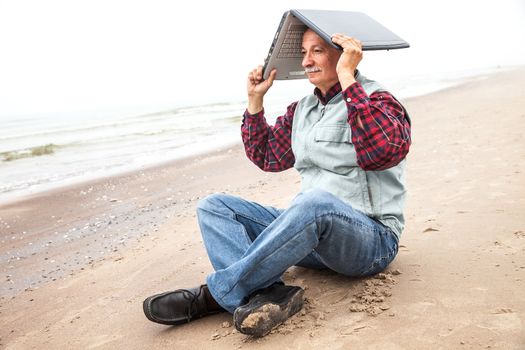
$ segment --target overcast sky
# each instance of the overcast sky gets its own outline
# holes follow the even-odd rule
[[[381,76],[404,76],[412,74],[525,63],[525,0],[473,1],[448,0],[432,1],[300,1],[284,0],[272,2],[234,1],[90,0],[0,0],[0,116],[38,113],[140,108],[163,108],[219,101],[244,100],[245,77],[249,69],[263,62],[282,13],[291,8],[310,8],[364,11],[412,44],[410,49],[366,54],[361,66]],[[289,82],[278,82],[282,90]]]

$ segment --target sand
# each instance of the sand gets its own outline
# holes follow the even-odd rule
[[[286,282],[304,287],[306,302],[303,310],[264,338],[252,339],[235,331],[229,314],[218,314],[183,326],[167,327],[149,322],[142,313],[142,300],[153,293],[200,284],[212,269],[203,247],[195,216],[195,205],[200,198],[217,191],[232,193],[266,204],[285,207],[299,190],[299,179],[294,170],[276,174],[263,173],[247,160],[240,145],[202,156],[40,194],[0,206],[0,349],[186,349],[230,349],[235,348],[278,349],[524,349],[525,342],[525,68],[519,68],[469,80],[459,87],[403,101],[413,119],[413,145],[408,158],[408,179],[409,197],[406,209],[407,227],[402,236],[399,255],[385,272],[369,278],[349,279],[328,271],[316,271],[292,267],[284,276]]]

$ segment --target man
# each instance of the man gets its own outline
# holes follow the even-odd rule
[[[366,276],[383,270],[394,258],[398,249],[398,240],[404,225],[403,208],[405,195],[404,178],[404,159],[410,147],[410,121],[405,110],[394,97],[377,83],[362,76],[356,69],[362,57],[361,43],[356,39],[339,34],[333,35],[332,40],[343,48],[342,53],[332,47],[310,29],[303,34],[302,50],[304,57],[302,63],[309,80],[316,87],[314,93],[289,106],[285,115],[277,118],[275,126],[269,126],[264,119],[263,97],[272,85],[276,73],[275,69],[266,81],[262,81],[262,66],[249,73],[247,84],[248,106],[243,118],[242,135],[247,156],[264,171],[281,171],[294,166],[302,176],[301,191],[286,210],[267,207],[232,196],[217,193],[199,202],[198,217],[204,242],[215,272],[208,276],[206,285],[186,290],[178,290],[152,296],[144,301],[144,312],[151,321],[166,324],[178,324],[225,310],[233,314],[235,327],[242,333],[262,337],[302,308],[304,291],[298,287],[284,285],[280,277],[291,266],[296,265],[318,269],[327,268],[348,276]]]

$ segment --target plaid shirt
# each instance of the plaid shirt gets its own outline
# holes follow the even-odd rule
[[[368,96],[357,81],[342,92],[348,111],[348,122],[352,131],[352,139],[357,155],[357,163],[363,170],[384,170],[394,166],[404,159],[408,152],[411,143],[410,134],[410,122],[403,107],[391,94],[385,91],[375,92]],[[246,109],[241,129],[242,137],[247,157],[262,170],[275,172],[285,170],[292,167],[296,161],[291,146],[292,125],[297,101],[289,105],[285,114],[278,117],[274,126],[268,125],[264,116],[264,110],[254,115],[249,114]],[[342,90],[339,82],[323,96],[317,88],[313,91],[323,106]],[[359,127],[356,119],[359,116],[364,128]]]

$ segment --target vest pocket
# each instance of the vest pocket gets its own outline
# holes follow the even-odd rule
[[[318,127],[315,134],[315,141],[326,142],[348,143],[352,143],[351,140],[351,129],[349,126],[341,125],[335,125],[329,126]]]
[[[349,125],[342,124],[327,125],[317,126],[314,136],[315,143],[310,151],[310,156],[318,166],[325,170],[347,176],[357,165],[357,160],[354,146],[351,141],[351,129]]]

